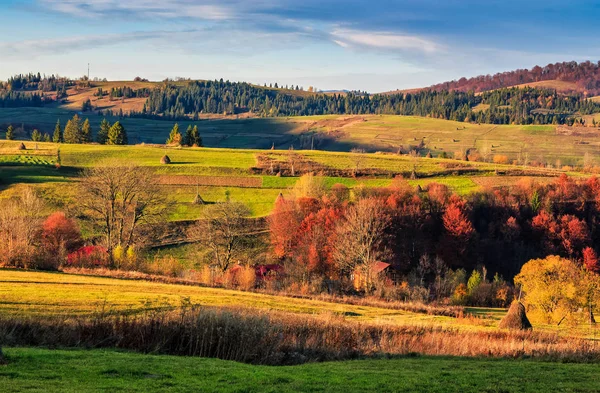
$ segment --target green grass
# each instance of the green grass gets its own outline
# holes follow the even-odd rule
[[[437,357],[413,357],[306,364],[298,366],[275,367],[250,365],[215,359],[138,354],[111,350],[56,350],[25,348],[6,348],[9,365],[0,366],[0,384],[3,392],[98,392],[102,391],[153,392],[341,392],[429,392],[433,393],[506,392],[516,393],[559,392],[598,392],[598,365],[592,364],[550,363],[526,360],[498,360]]]
[[[347,152],[358,146],[370,152],[377,151],[395,152],[401,147],[416,146],[423,140],[427,149],[436,155],[445,152],[449,154],[472,148],[491,149],[490,153],[508,155],[512,160],[525,153],[532,160],[554,163],[557,158],[565,165],[581,165],[584,153],[588,152],[600,163],[600,157],[596,148],[600,142],[600,134],[591,133],[581,137],[554,133],[556,127],[551,125],[537,126],[474,124],[421,117],[384,115],[347,116],[330,115],[283,118],[267,118],[188,121],[179,122],[183,129],[193,123],[198,125],[206,146],[224,148],[268,149],[274,144],[276,148],[286,150],[291,146],[297,149],[309,149],[312,134],[326,139],[317,146],[320,150]],[[53,108],[0,108],[0,124],[26,125],[28,129],[38,128],[43,132],[52,132],[57,119],[63,124],[73,115],[72,111]],[[128,130],[131,143],[164,143],[174,122],[170,121],[126,118],[120,120]],[[93,129],[97,129],[102,117],[90,114]],[[586,144],[575,144],[580,140],[585,140]],[[117,121],[116,117],[108,121]]]
[[[225,200],[225,192],[229,192],[232,199],[246,203],[254,217],[266,216],[271,212],[275,199],[281,192],[286,193],[299,180],[295,177],[259,176],[250,169],[257,165],[257,155],[266,154],[275,160],[286,161],[289,153],[284,151],[207,148],[164,148],[142,145],[128,146],[73,145],[46,143],[37,143],[37,149],[33,149],[31,143],[26,143],[27,150],[21,152],[17,151],[18,141],[0,141],[0,199],[17,195],[23,184],[33,185],[50,205],[49,210],[65,209],[76,202],[78,177],[81,170],[115,160],[120,160],[152,168],[154,172],[162,177],[172,175],[189,177],[189,184],[161,186],[177,203],[170,216],[170,220],[190,220],[198,217],[203,206],[192,204],[197,193],[193,176],[214,177],[235,177],[232,187],[216,186],[200,186],[199,193],[206,202],[219,202]],[[453,171],[444,167],[457,162],[451,160],[417,159],[391,154],[366,154],[361,156],[360,170],[376,170],[385,175],[376,178],[324,176],[323,180],[327,189],[336,184],[343,184],[350,188],[361,186],[368,187],[386,187],[390,185],[394,174],[408,174],[415,168],[420,176],[425,177],[411,183],[423,186],[434,181],[448,185],[453,191],[464,194],[477,190],[478,186],[466,176],[449,175]],[[355,155],[348,153],[313,151],[295,151],[307,159],[334,170],[350,170],[355,167]],[[485,163],[470,163],[473,172],[483,176],[493,173],[495,166]],[[165,154],[169,155],[173,164],[163,166],[159,159]],[[244,184],[244,179],[259,179],[259,186],[253,183]],[[70,187],[64,187],[65,182],[75,183]],[[54,167],[60,157],[60,168]]]

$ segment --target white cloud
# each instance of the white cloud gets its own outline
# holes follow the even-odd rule
[[[135,32],[119,34],[76,36],[47,39],[12,42],[0,42],[0,52],[5,58],[18,57],[35,57],[45,55],[53,55],[80,50],[90,49],[105,46],[113,46],[123,43],[144,41],[165,38],[177,34],[181,34],[180,32],[160,31],[151,31],[147,32]]]
[[[376,32],[355,30],[339,29],[333,31],[331,34],[333,42],[345,48],[352,47],[357,47],[386,50],[416,51],[431,54],[445,51],[443,46],[429,39],[413,35],[408,35],[386,32]]]

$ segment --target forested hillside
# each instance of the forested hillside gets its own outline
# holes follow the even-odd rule
[[[589,61],[578,63],[573,61],[551,64],[549,64],[544,67],[536,66],[530,69],[521,69],[489,75],[482,75],[471,78],[463,78],[456,80],[433,85],[429,89],[438,91],[449,90],[455,90],[465,92],[470,91],[481,92],[508,87],[537,82],[554,80],[574,82],[573,92],[579,92],[591,96],[600,94],[600,62],[594,63]]]
[[[360,115],[377,114],[418,116],[457,121],[496,124],[584,124],[582,116],[600,112],[600,105],[579,92],[564,94],[554,89],[525,87],[501,88],[479,94],[471,89],[463,92],[449,84],[447,90],[436,87],[411,93],[375,94],[356,92],[330,94],[300,91],[299,88],[285,89],[258,86],[243,82],[216,81],[168,81],[131,86],[123,82],[115,82],[105,89],[102,83],[87,80],[69,81],[54,76],[42,77],[38,74],[17,75],[0,86],[0,108],[55,106],[67,106],[70,110],[93,111],[106,115],[173,120],[195,120],[207,115],[237,115],[243,113],[253,117],[305,116],[318,115]],[[553,67],[550,76],[555,77],[558,71]],[[127,106],[126,102],[137,104]]]
[[[572,115],[584,115],[600,111],[600,105],[575,94],[563,96],[553,90],[545,89],[519,88],[503,89],[477,96],[474,92],[440,91],[426,90],[414,93],[403,93],[384,95],[379,94],[373,95],[352,93],[327,95],[323,94],[300,95],[288,90],[280,90],[257,87],[249,84],[218,81],[199,82],[191,82],[185,86],[168,85],[152,90],[142,112],[129,114],[133,116],[179,119],[191,117],[196,118],[205,113],[222,114],[233,114],[243,112],[251,112],[259,116],[301,116],[339,114],[382,114],[422,116],[450,120],[498,124],[571,124],[577,120]]]

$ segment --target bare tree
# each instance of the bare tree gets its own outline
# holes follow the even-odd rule
[[[288,163],[289,163],[291,176],[295,176],[295,170],[296,165],[300,160],[300,155],[295,152],[293,146],[291,146],[287,157]]]
[[[210,249],[214,258],[213,263],[223,272],[227,270],[243,247],[244,241],[248,235],[248,219],[250,212],[247,206],[239,202],[229,201],[209,206],[202,210],[201,217],[193,227],[191,227],[188,234],[191,239],[196,240],[202,245]]]
[[[373,281],[372,265],[386,255],[384,244],[385,231],[389,224],[389,219],[381,202],[375,199],[362,199],[350,208],[337,228],[337,241],[334,251],[334,259],[343,273],[353,273],[358,270],[365,280],[368,291]]]
[[[150,168],[146,168],[118,161],[111,161],[98,166],[84,170],[81,185],[81,202],[84,213],[103,234],[104,242],[110,257],[114,248],[118,246],[125,248],[145,243],[139,224],[154,224],[162,221],[170,205],[166,197],[161,193]]]
[[[28,187],[24,189],[20,196],[14,199],[8,200],[0,205],[0,264],[5,264],[10,266],[25,267],[31,260],[35,251],[35,245],[36,235],[39,228],[39,219],[38,215],[43,205],[41,199],[37,197],[33,189]]]
[[[364,155],[365,151],[366,150],[358,148],[355,148],[351,149],[351,159],[354,163],[354,167],[353,176],[356,177],[359,173],[360,168],[365,159]]]

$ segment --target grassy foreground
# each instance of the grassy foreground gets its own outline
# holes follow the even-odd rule
[[[5,351],[10,364],[0,367],[0,384],[2,392],[86,392],[109,391],[146,392],[159,391],[194,392],[376,392],[514,392],[600,392],[597,380],[598,365],[594,364],[573,364],[551,363],[523,360],[491,360],[437,357],[417,357],[323,363],[284,367],[255,366],[213,359],[169,356],[145,355],[107,350],[57,350],[18,348],[9,348]]]

